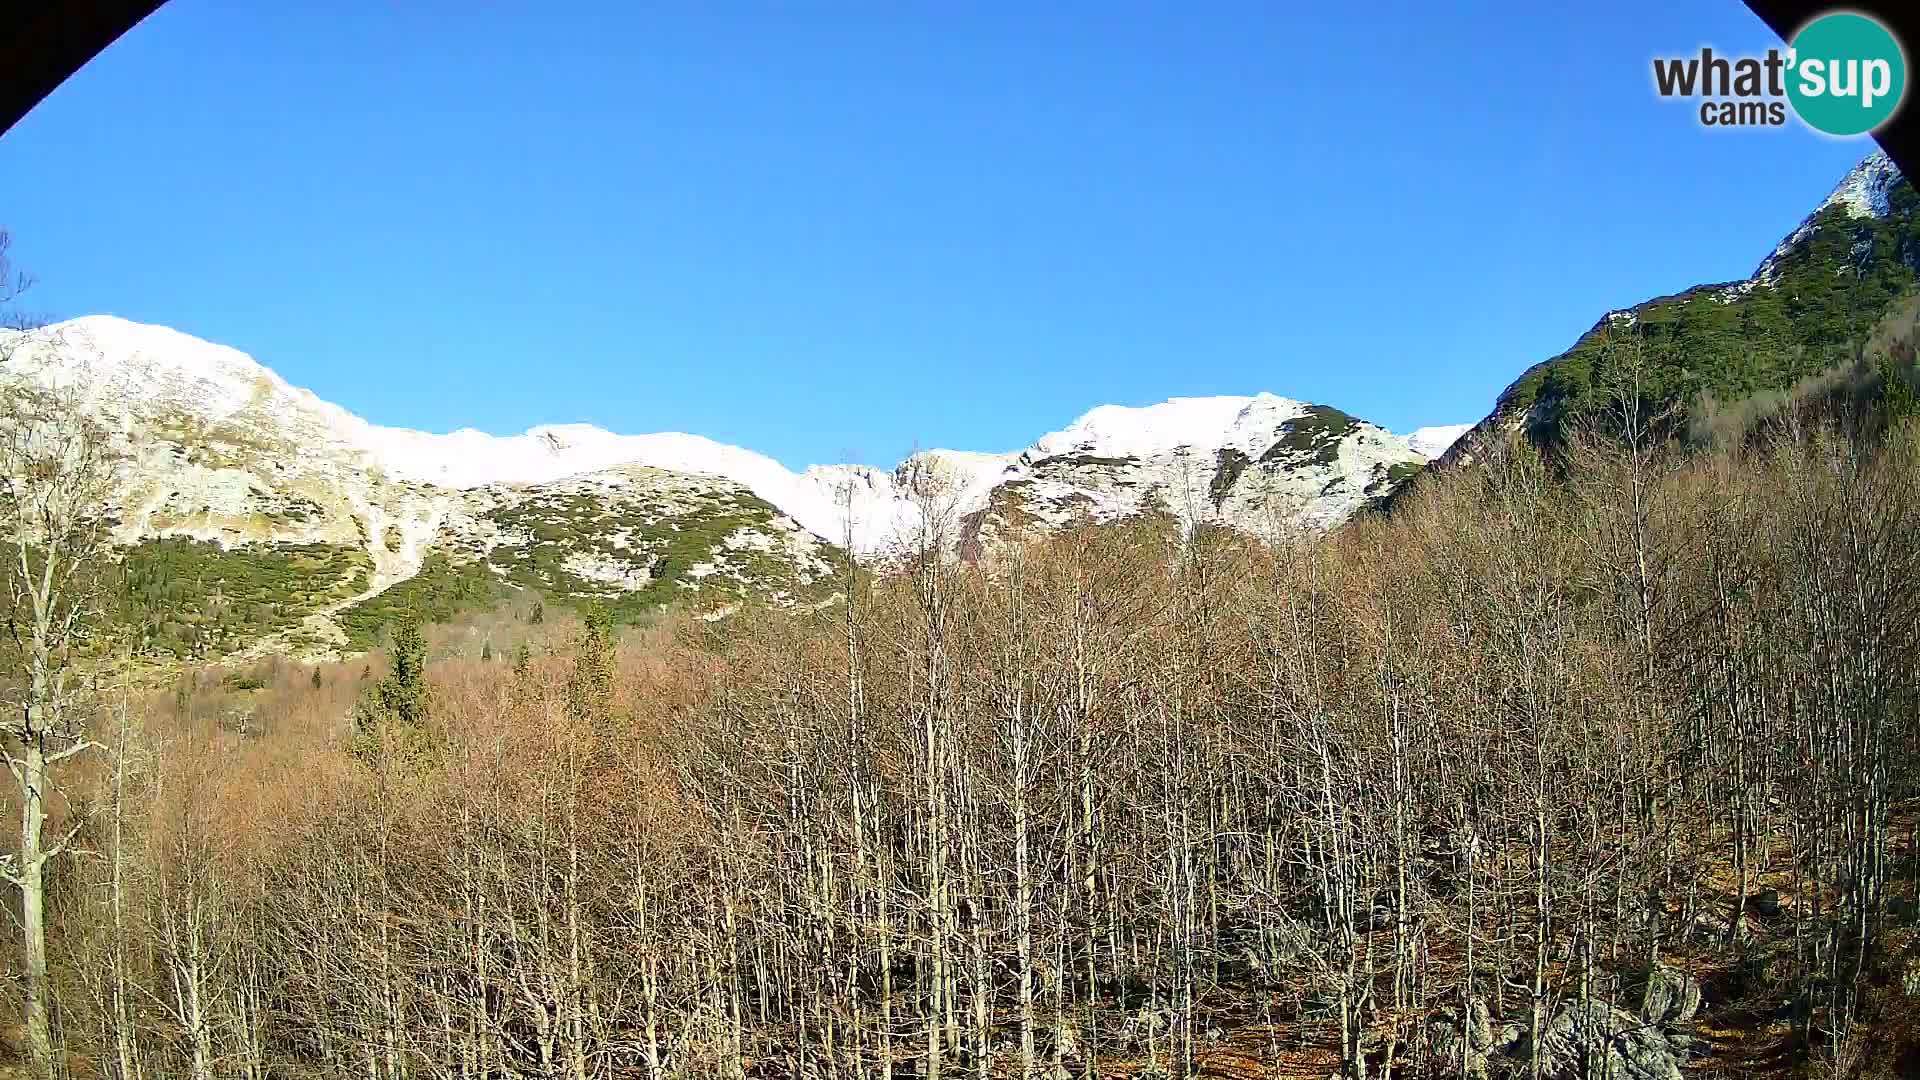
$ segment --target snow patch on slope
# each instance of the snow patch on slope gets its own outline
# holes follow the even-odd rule
[[[1462,436],[1472,428],[1473,424],[1453,424],[1418,428],[1406,436],[1407,443],[1414,452],[1430,460],[1440,457]]]
[[[1017,459],[970,525],[973,545],[986,548],[1036,528],[1045,530],[1084,520],[1109,521],[1140,515],[1167,514],[1183,529],[1219,523],[1263,535],[1330,528],[1380,496],[1425,461],[1400,437],[1335,409],[1264,394],[1175,399],[1143,407],[1101,406],[1062,430],[1043,437]]]
[[[503,484],[536,485],[634,463],[671,471],[719,476],[740,483],[821,537],[840,542],[843,516],[833,494],[763,455],[701,436],[675,432],[622,436],[588,424],[541,425],[516,436],[496,436],[470,429],[444,434],[367,425],[358,433],[361,444],[397,478],[461,489]]]
[[[1175,398],[1153,405],[1138,407],[1107,405],[1095,407],[1066,428],[1044,436],[1034,444],[1029,454],[1040,457],[1079,453],[1109,457],[1147,457],[1169,453],[1181,447],[1215,449],[1232,441],[1235,431],[1266,422],[1280,422],[1305,413],[1306,404],[1264,393],[1253,396],[1228,396]]]

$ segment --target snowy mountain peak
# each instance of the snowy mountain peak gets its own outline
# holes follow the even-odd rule
[[[1236,430],[1282,423],[1305,413],[1307,405],[1267,393],[1250,396],[1181,397],[1146,406],[1102,405],[1087,412],[1066,428],[1041,437],[1031,451],[1040,457],[1077,453],[1114,457],[1143,457],[1168,453],[1183,447],[1209,451],[1230,443]]]
[[[612,433],[591,424],[556,424],[552,425],[539,425],[528,429],[524,434],[555,453],[561,453],[580,445],[601,443],[613,437]]]
[[[167,327],[136,323],[113,316],[92,315],[56,324],[29,335],[8,334],[19,345],[10,349],[10,362],[56,383],[82,379],[101,389],[147,397],[201,398],[208,408],[231,410],[253,399],[265,379],[271,392],[286,392],[292,389],[242,351],[204,341]]]
[[[1849,172],[1818,207],[1815,212],[1837,205],[1845,207],[1852,216],[1884,217],[1891,212],[1890,193],[1902,178],[1901,170],[1883,150],[1876,150],[1868,155]]]
[[[1891,192],[1902,180],[1901,170],[1884,151],[1876,149],[1856,164],[1817,207],[1763,260],[1746,286],[1772,283],[1778,275],[1780,261],[1813,232],[1816,219],[1830,208],[1841,207],[1852,217],[1884,217],[1891,213]]]

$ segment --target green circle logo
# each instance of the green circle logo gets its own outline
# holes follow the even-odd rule
[[[1898,40],[1876,20],[1860,14],[1843,12],[1825,15],[1806,24],[1792,40],[1789,56],[1788,96],[1797,114],[1810,126],[1829,135],[1850,136],[1871,132],[1890,118],[1899,106],[1905,91],[1905,59]]]

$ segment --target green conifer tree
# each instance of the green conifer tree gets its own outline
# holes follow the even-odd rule
[[[595,602],[586,610],[583,626],[575,642],[574,669],[568,683],[568,705],[576,717],[596,727],[602,726],[611,717],[614,659],[616,638],[612,615],[602,603]]]
[[[411,764],[425,752],[426,724],[431,702],[431,690],[426,677],[426,644],[417,617],[407,616],[392,631],[389,672],[364,694],[354,714],[354,738],[353,753],[371,765],[389,753],[399,763]]]

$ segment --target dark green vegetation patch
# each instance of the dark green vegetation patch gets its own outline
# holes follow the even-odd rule
[[[1038,468],[1050,466],[1080,467],[1124,468],[1136,464],[1139,458],[1133,456],[1104,456],[1082,453],[1050,456],[1033,461],[1033,467]]]
[[[146,540],[126,550],[121,565],[122,612],[141,652],[182,657],[217,654],[243,647],[262,637],[290,630],[305,616],[366,589],[372,564],[363,550],[331,544],[248,544],[230,548],[186,538]]]
[[[1323,405],[1311,405],[1303,415],[1287,423],[1280,438],[1261,455],[1261,462],[1285,461],[1296,464],[1309,463],[1329,466],[1337,460],[1341,441],[1359,429],[1360,421],[1337,408]]]
[[[426,623],[448,622],[461,612],[489,608],[506,594],[506,589],[484,565],[472,562],[456,564],[445,551],[428,552],[418,573],[343,611],[338,619],[353,648],[364,649],[378,645],[388,627],[411,615]]]
[[[749,591],[787,591],[796,596],[822,595],[832,585],[830,572],[813,581],[783,552],[724,548],[723,540],[742,529],[776,534],[777,509],[747,492],[722,492],[689,497],[638,494],[616,502],[576,492],[544,494],[488,513],[486,518],[508,532],[525,535],[526,541],[495,547],[485,561],[502,571],[505,581],[579,607],[598,600],[621,622],[635,622],[698,590],[742,597]],[[626,583],[590,579],[566,566],[570,556],[596,557],[636,569],[638,577]],[[720,558],[745,581],[728,572],[694,575],[694,568]],[[838,557],[831,545],[821,544],[820,556],[832,563]]]
[[[1216,468],[1210,484],[1210,494],[1216,506],[1224,502],[1235,484],[1252,460],[1247,454],[1230,447],[1223,447],[1216,452]]]
[[[1389,490],[1396,489],[1409,482],[1424,471],[1426,467],[1424,463],[1413,461],[1403,461],[1384,466],[1384,484],[1376,479],[1375,486]]]

